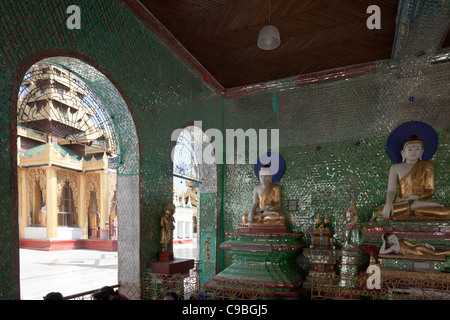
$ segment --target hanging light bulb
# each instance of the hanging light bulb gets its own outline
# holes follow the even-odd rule
[[[277,48],[280,44],[280,36],[278,28],[270,24],[271,1],[269,0],[269,14],[268,25],[265,26],[260,30],[257,43],[258,47],[264,50],[271,50]]]

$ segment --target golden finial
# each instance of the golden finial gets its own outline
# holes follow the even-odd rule
[[[349,209],[350,212],[354,213],[358,212],[356,211],[355,202],[353,198],[352,201],[351,205]]]
[[[327,224],[329,223],[328,213],[327,212],[324,220],[324,223]]]
[[[316,220],[316,224],[318,225],[322,222],[320,218],[320,212],[319,212]]]

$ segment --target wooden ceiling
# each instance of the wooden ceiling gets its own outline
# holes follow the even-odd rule
[[[281,45],[274,50],[266,51],[259,49],[256,44],[259,30],[268,23],[269,0],[139,0],[203,67],[226,89],[286,78],[331,69],[391,58],[396,28],[396,20],[399,0],[271,0],[271,23],[280,29]],[[378,5],[381,10],[381,29],[367,29],[366,22],[369,16],[366,11],[370,5]]]

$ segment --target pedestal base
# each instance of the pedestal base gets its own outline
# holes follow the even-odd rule
[[[260,224],[254,223],[251,227],[247,224],[240,224],[238,230],[238,232],[244,232],[242,233],[250,232],[254,232],[273,233],[282,232],[286,233],[288,228],[284,225],[272,224]]]
[[[189,276],[190,269],[194,268],[194,259],[179,259],[175,258],[168,261],[159,261],[161,260],[146,262],[145,266],[147,270],[144,279],[144,292],[143,294],[146,299],[152,299],[163,300],[166,293],[169,292],[175,293],[180,300],[184,299],[184,279]]]
[[[174,259],[173,253],[171,252],[160,252],[158,258],[159,261],[169,261]]]
[[[333,285],[336,284],[336,269],[335,267],[338,261],[340,255],[339,251],[335,249],[314,246],[316,247],[305,249],[303,251],[303,255],[310,261],[311,265],[311,269],[303,285],[304,288],[310,288],[313,279],[322,283]]]
[[[254,226],[251,228],[240,226],[237,232],[230,232],[226,234],[230,239],[220,245],[221,248],[230,250],[234,261],[230,266],[215,276],[207,286],[211,288],[227,285],[232,285],[232,290],[238,291],[253,290],[257,287],[265,291],[263,295],[267,298],[297,298],[299,295],[300,287],[304,279],[304,275],[295,262],[295,258],[300,252],[305,245],[301,242],[301,235],[286,232],[285,226]]]
[[[194,268],[194,259],[180,259],[174,258],[173,260],[165,261],[159,261],[161,260],[146,262],[146,268],[151,270],[151,272],[159,274],[173,274],[178,273],[182,275],[184,274],[188,274],[190,269]]]
[[[382,242],[381,238],[384,233],[391,233],[396,235],[400,239],[405,239],[412,243],[426,243],[431,245],[438,251],[450,251],[450,221],[395,221],[390,220],[381,222],[371,222],[360,225],[366,228],[366,235],[364,243],[361,246],[364,251],[378,260],[378,266],[381,272],[381,279],[386,285],[390,284],[389,293],[393,297],[397,296],[404,300],[404,296],[414,299],[424,299],[448,299],[448,284],[450,280],[450,257],[440,256],[412,256],[393,254],[384,255],[379,253]]]
[[[420,256],[412,256],[390,255],[378,255],[379,264],[387,268],[400,270],[411,271],[434,272],[439,272],[444,271],[445,263],[446,259],[445,256],[428,257]]]
[[[386,221],[382,222],[374,222],[364,223],[359,226],[366,228],[366,236],[361,248],[367,253],[377,258],[382,243],[381,236],[385,233],[393,233],[400,239],[405,239],[413,243],[427,243],[435,247],[437,251],[446,251],[450,250],[450,221]]]

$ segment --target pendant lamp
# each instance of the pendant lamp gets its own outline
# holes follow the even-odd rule
[[[269,14],[268,25],[264,26],[260,31],[259,34],[257,44],[260,49],[267,50],[271,50],[277,48],[280,44],[280,36],[278,28],[270,24],[271,1],[269,0]]]

